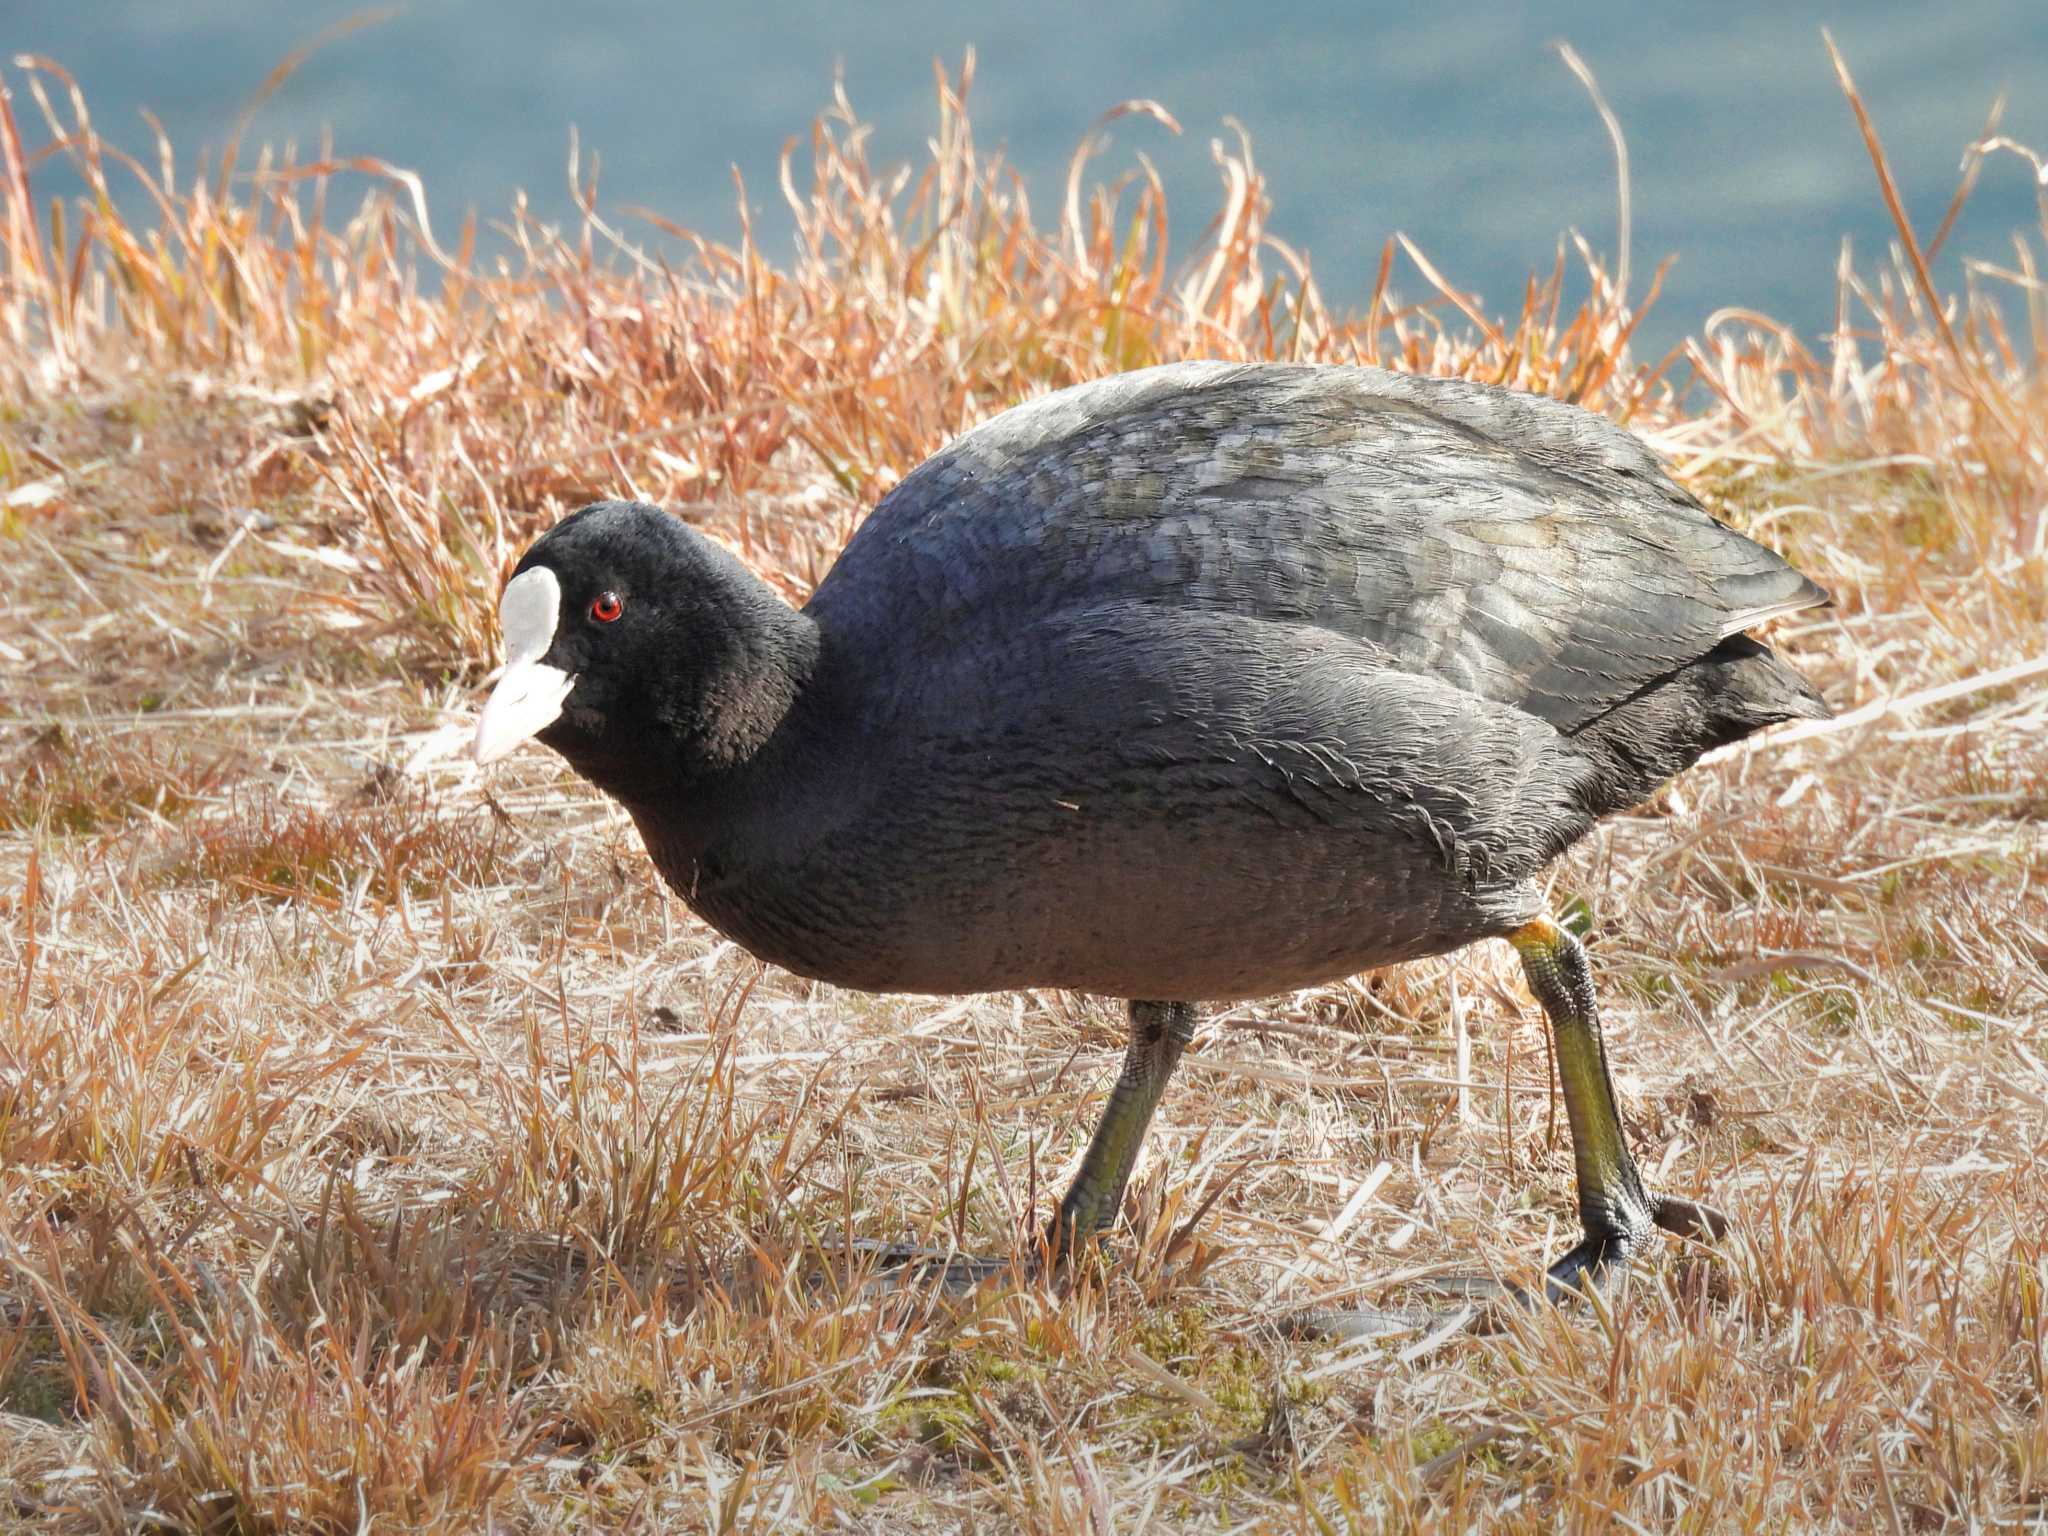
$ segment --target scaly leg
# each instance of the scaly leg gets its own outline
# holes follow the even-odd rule
[[[1556,1303],[1586,1288],[1609,1294],[1657,1228],[1690,1237],[1718,1239],[1728,1231],[1728,1218],[1712,1208],[1679,1198],[1649,1194],[1629,1151],[1609,1070],[1586,953],[1575,937],[1548,918],[1538,918],[1509,934],[1553,1031],[1558,1071],[1572,1139],[1583,1240],[1548,1268],[1542,1295]],[[1459,1315],[1455,1310],[1322,1310],[1286,1320],[1292,1332],[1339,1338],[1372,1336],[1391,1331],[1437,1328]],[[1475,1301],[1493,1297],[1532,1302],[1535,1294],[1478,1277],[1440,1287]]]
[[[1170,1076],[1193,1032],[1197,1009],[1188,1002],[1133,1001],[1128,1005],[1131,1031],[1124,1064],[1074,1180],[1050,1225],[1047,1245],[1055,1256],[1066,1256],[1114,1221],[1139,1149]]]
[[[1538,918],[1510,935],[1533,991],[1549,1020],[1553,1033],[1558,1071],[1572,1138],[1578,1199],[1585,1238],[1547,1270],[1546,1295],[1558,1301],[1582,1285],[1610,1291],[1656,1227],[1682,1235],[1720,1238],[1729,1226],[1720,1212],[1685,1200],[1648,1193],[1628,1148],[1610,1074],[1587,959],[1577,939],[1550,919]]]
[[[1048,1228],[1047,1249],[1057,1263],[1114,1221],[1142,1141],[1168,1081],[1194,1029],[1197,1009],[1189,1002],[1133,1001],[1128,1005],[1131,1030],[1125,1062],[1075,1177]],[[964,1291],[1010,1268],[1010,1261],[941,1254],[930,1250],[860,1243],[856,1249],[878,1255],[889,1270],[875,1281],[882,1290],[900,1289],[906,1278],[931,1278],[934,1270],[947,1290]]]

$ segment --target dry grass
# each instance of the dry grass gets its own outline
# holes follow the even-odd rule
[[[793,262],[682,237],[690,259],[664,265],[596,209],[566,233],[514,213],[512,262],[482,271],[470,233],[438,246],[413,191],[384,167],[263,161],[197,178],[117,160],[52,65],[11,72],[0,362],[0,761],[0,1525],[65,1529],[947,1529],[1856,1528],[2019,1525],[2047,1510],[2048,912],[2041,871],[2048,774],[2048,420],[2039,365],[2048,323],[2028,246],[1941,296],[1910,229],[1882,269],[1843,267],[1841,339],[1822,357],[1754,316],[1719,316],[1673,367],[1632,360],[1626,337],[1647,302],[1584,247],[1531,290],[1511,321],[1485,318],[1402,243],[1363,315],[1330,314],[1301,259],[1270,244],[1249,146],[1219,146],[1222,206],[1184,264],[1166,264],[1166,207],[1146,171],[1100,186],[1077,168],[1052,220],[971,142],[961,80],[942,80],[932,160],[901,178],[868,167],[852,109],[835,105],[784,179],[802,234]],[[1072,1167],[1121,1041],[1105,1006],[1062,996],[873,1000],[763,973],[662,893],[622,819],[536,753],[481,782],[458,755],[505,559],[560,510],[601,491],[672,500],[800,597],[873,499],[948,434],[1039,387],[1188,355],[1366,358],[1555,391],[1632,421],[1739,520],[1816,571],[1839,606],[1775,636],[1847,714],[1799,739],[1728,753],[1567,860],[1557,894],[1590,915],[1638,1153],[1677,1190],[1711,1190],[1743,1223],[1724,1251],[1652,1264],[1618,1315],[1545,1314],[1486,1339],[1325,1351],[1281,1343],[1259,1321],[1274,1310],[1556,1250],[1574,1222],[1540,1022],[1503,953],[1473,952],[1209,1019],[1152,1136],[1113,1264],[1059,1295],[1024,1282],[953,1310],[924,1295],[863,1300],[833,1248],[844,1234],[1017,1252]],[[159,219],[35,202],[40,140],[104,180],[141,178]],[[367,170],[371,197],[339,223],[328,205]],[[1395,256],[1413,264],[1426,300],[1396,303]]]

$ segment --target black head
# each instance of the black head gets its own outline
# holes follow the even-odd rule
[[[660,792],[745,760],[782,718],[815,650],[809,623],[782,602],[735,558],[661,510],[639,503],[601,502],[573,513],[539,539],[522,557],[500,601],[507,665],[480,718],[474,751],[479,762],[490,762],[532,736],[561,753],[584,775],[622,798]]]

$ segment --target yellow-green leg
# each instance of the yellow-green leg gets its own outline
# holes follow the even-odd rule
[[[1577,939],[1549,918],[1539,918],[1510,934],[1530,984],[1552,1027],[1559,1078],[1572,1138],[1578,1200],[1585,1237],[1548,1270],[1546,1294],[1558,1300],[1583,1285],[1604,1290],[1614,1284],[1657,1227],[1687,1236],[1721,1237],[1729,1224],[1721,1213],[1689,1201],[1648,1193],[1629,1150],[1607,1061],[1587,958]]]
[[[1048,1227],[1047,1250],[1057,1262],[1114,1221],[1139,1149],[1170,1076],[1192,1034],[1196,1018],[1195,1005],[1181,1002],[1132,1001],[1129,1006],[1131,1032],[1126,1058],[1076,1176]],[[964,1292],[1012,1269],[1011,1260],[967,1256],[900,1245],[854,1241],[848,1247],[879,1260],[884,1269],[870,1287],[879,1294],[900,1290],[908,1281],[936,1281],[949,1291]]]
[[[1048,1233],[1048,1245],[1055,1255],[1067,1253],[1114,1221],[1141,1144],[1169,1079],[1193,1031],[1197,1010],[1189,1002],[1133,1001],[1129,1004],[1130,1034],[1126,1060],[1074,1180],[1061,1202]]]
[[[1688,1236],[1719,1239],[1729,1227],[1723,1214],[1690,1201],[1648,1193],[1629,1151],[1608,1066],[1585,952],[1574,936],[1544,917],[1509,934],[1553,1030],[1556,1058],[1573,1144],[1578,1200],[1585,1234],[1580,1243],[1547,1269],[1543,1295],[1558,1302],[1585,1288],[1610,1291],[1657,1228]],[[1304,1312],[1283,1320],[1290,1332],[1337,1339],[1368,1337],[1396,1331],[1430,1331],[1446,1337],[1480,1315],[1470,1306],[1463,1310],[1361,1308]],[[1502,1297],[1520,1302],[1534,1301],[1536,1293],[1481,1277],[1470,1277],[1437,1286],[1471,1302]]]

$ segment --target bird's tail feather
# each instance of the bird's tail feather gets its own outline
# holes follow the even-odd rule
[[[1595,815],[1605,815],[1638,804],[1668,778],[1694,763],[1702,754],[1788,720],[1828,718],[1831,712],[1811,683],[1766,646],[1743,633],[1724,638],[1709,654],[1665,676],[1576,731],[1574,740],[1597,768],[1591,785]]]

